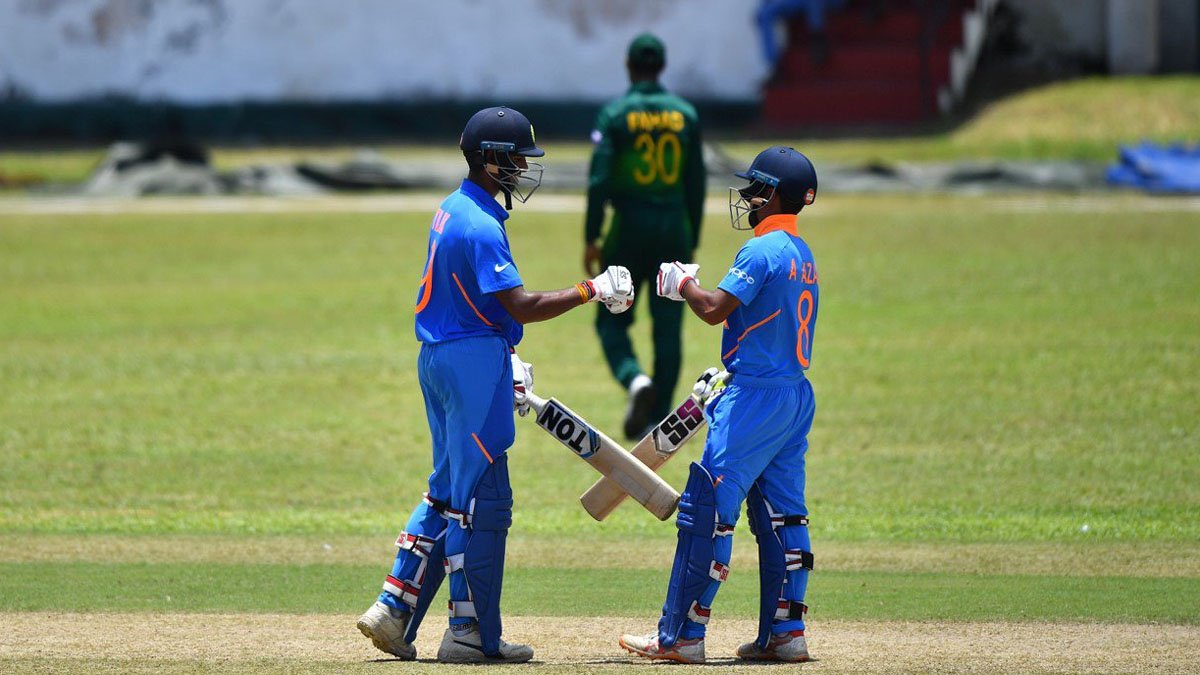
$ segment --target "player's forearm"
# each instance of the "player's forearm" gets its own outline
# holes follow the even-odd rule
[[[722,302],[723,296],[718,290],[710,291],[703,288],[694,280],[684,285],[681,294],[689,307],[699,318],[710,325],[716,325],[722,323],[732,311],[732,307],[728,307]]]
[[[519,323],[525,324],[549,320],[585,303],[591,298],[578,287],[552,291],[526,291],[522,289],[517,292],[513,292],[501,297],[501,301],[510,315]]]

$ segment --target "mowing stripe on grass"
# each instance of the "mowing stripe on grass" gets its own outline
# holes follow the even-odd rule
[[[866,542],[814,541],[822,571],[860,571],[989,574],[999,571],[1022,576],[1182,577],[1200,578],[1200,542],[1129,542],[1095,540],[1067,542],[956,543],[926,542]],[[327,565],[384,565],[395,553],[393,537],[382,533],[375,535],[114,535],[0,534],[0,563],[185,563]],[[603,538],[590,533],[585,536],[540,537],[524,534],[509,534],[506,557],[510,568],[665,569],[671,565],[676,544],[674,536]],[[753,569],[757,564],[757,550],[751,537],[736,537],[732,562],[734,569]],[[632,560],[627,553],[632,549],[639,554]],[[1011,561],[1021,560],[1019,568],[1013,569]]]
[[[0,611],[38,611],[66,608],[76,611],[145,611],[330,613],[360,611],[378,591],[385,571],[382,566],[166,564],[0,563]],[[971,621],[1086,620],[1113,622],[1200,623],[1200,579],[1025,576],[827,571],[813,574],[809,596],[814,618]],[[508,569],[505,587],[504,611],[516,615],[549,615],[658,616],[669,570]],[[757,570],[735,570],[720,595],[714,612],[721,616],[753,616],[757,609]]]

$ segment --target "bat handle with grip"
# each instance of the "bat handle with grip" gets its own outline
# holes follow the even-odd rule
[[[547,400],[540,397],[531,392],[526,394],[526,398],[529,406],[535,413],[534,418],[541,414],[547,403]]]

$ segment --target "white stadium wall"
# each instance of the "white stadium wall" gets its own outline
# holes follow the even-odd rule
[[[623,63],[627,42],[640,31],[652,30],[666,42],[668,61],[664,84],[691,97],[731,101],[754,99],[765,70],[753,22],[753,0],[241,0],[0,0],[0,97],[52,103],[116,96],[134,101],[206,104],[257,101],[496,100],[599,101],[616,96],[627,84]]]

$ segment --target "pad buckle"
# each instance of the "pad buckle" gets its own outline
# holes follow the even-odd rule
[[[807,605],[802,602],[794,601],[782,598],[778,601],[776,613],[774,617],[776,620],[803,619],[808,610]]]
[[[464,617],[477,618],[476,610],[473,601],[458,601],[450,600],[448,603],[448,609],[451,617]]]
[[[449,507],[448,503],[431,497],[430,494],[427,492],[423,494],[423,501],[437,513],[444,516],[446,511]]]
[[[709,621],[711,617],[711,608],[699,605],[698,601],[693,601],[688,613],[688,618],[693,621],[702,625],[706,625]]]
[[[786,570],[790,572],[802,569],[810,570],[814,570],[814,557],[811,552],[799,549],[790,549],[785,551],[785,558]]]
[[[394,544],[401,550],[407,550],[423,558],[429,559],[436,541],[433,539],[419,535],[412,534],[402,531]]]
[[[717,582],[725,582],[729,573],[729,566],[714,560],[711,564],[709,572],[709,576]]]
[[[409,606],[415,606],[419,595],[421,586],[415,582],[399,580],[392,576],[388,575],[383,586],[383,590],[396,597]]]

